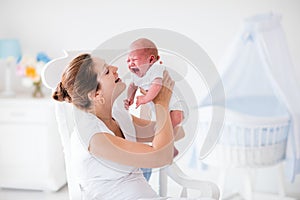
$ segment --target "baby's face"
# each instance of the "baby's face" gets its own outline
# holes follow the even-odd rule
[[[145,75],[149,68],[151,63],[150,60],[150,56],[152,55],[148,55],[142,50],[134,50],[129,53],[127,60],[127,64],[130,71],[140,77],[142,77]]]

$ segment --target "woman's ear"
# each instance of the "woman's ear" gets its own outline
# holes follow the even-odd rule
[[[88,93],[88,97],[90,101],[91,99],[91,101],[95,99],[96,97],[96,93],[98,92],[94,91],[92,91]]]
[[[99,90],[95,92],[95,97],[96,101],[97,101],[101,104],[105,104],[105,100],[101,91]]]

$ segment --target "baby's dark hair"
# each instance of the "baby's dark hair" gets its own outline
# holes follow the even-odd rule
[[[84,110],[88,110],[91,106],[91,101],[88,96],[88,93],[94,90],[97,90],[98,86],[97,77],[97,72],[96,74],[94,63],[90,54],[81,54],[72,60],[65,70],[62,76],[61,81],[57,86],[55,91],[52,97],[56,100],[61,102],[65,101],[71,103],[71,102],[78,108]]]
[[[134,41],[130,44],[130,50],[142,50],[147,54],[152,54],[155,58],[155,60],[159,60],[160,56],[158,54],[158,50],[154,42],[146,38],[140,38]]]

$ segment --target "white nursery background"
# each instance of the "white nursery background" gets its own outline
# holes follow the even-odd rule
[[[108,39],[121,33],[141,28],[155,28],[172,30],[186,36],[201,46],[215,64],[217,69],[221,71],[219,63],[246,18],[254,15],[273,12],[282,16],[281,24],[285,33],[299,87],[300,85],[300,28],[299,24],[300,18],[300,0],[229,0],[225,1],[217,0],[187,0],[183,1],[175,0],[153,0],[149,1],[137,0],[112,1],[96,0],[87,0],[83,1],[75,0],[26,0],[22,1],[12,0],[0,0],[0,39],[15,38],[20,42],[22,55],[35,56],[41,51],[52,59],[63,56],[63,50],[92,50]],[[45,95],[43,99],[37,98],[31,101],[32,88],[25,87],[20,77],[13,70],[12,75],[12,86],[17,95],[10,102],[5,98],[1,97],[0,102],[0,163],[27,163],[33,160],[32,155],[25,154],[18,157],[11,157],[13,151],[21,152],[18,148],[27,148],[20,140],[10,144],[5,144],[8,140],[10,134],[8,124],[15,130],[23,131],[21,138],[34,137],[38,137],[41,144],[29,147],[28,153],[35,148],[43,148],[44,139],[36,133],[28,133],[24,127],[24,123],[29,121],[30,117],[35,117],[28,113],[32,107],[33,113],[42,118],[44,112],[50,116],[50,110],[45,109],[48,105],[48,100],[50,93],[48,89],[42,88]],[[257,176],[255,189],[270,192],[277,192],[277,171],[271,168],[260,169],[255,176]],[[199,169],[191,169],[187,163],[179,161],[183,170],[193,176],[214,181],[218,180],[218,169],[203,171]],[[300,176],[298,175],[293,183],[285,180],[284,184],[288,195],[300,198]],[[231,180],[227,180],[225,189],[230,190],[239,189],[243,180],[238,170],[234,171],[229,176]],[[13,120],[8,122],[4,115],[11,109],[21,109],[27,108],[25,121]],[[0,200],[13,199],[12,193],[18,193],[18,190],[12,190],[0,189]],[[5,74],[5,67],[0,65],[0,91],[4,90]],[[22,99],[27,95],[25,104],[20,103],[18,98]],[[60,145],[53,146],[59,154],[61,150]],[[62,163],[57,163],[53,168],[58,167]],[[22,138],[23,142],[33,142]],[[29,194],[35,196],[35,192],[40,192],[36,191]],[[11,181],[18,182],[17,178]],[[46,195],[40,197],[47,199]],[[48,130],[46,134],[51,134]],[[18,135],[14,138],[18,140]]]

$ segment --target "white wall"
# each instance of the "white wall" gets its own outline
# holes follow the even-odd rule
[[[239,0],[228,0],[224,1],[212,0],[205,0],[193,1],[189,0],[181,1],[177,0],[169,1],[154,0],[150,1],[141,1],[137,0],[121,1],[88,0],[84,1],[72,0],[53,0],[49,1],[35,0],[26,0],[22,1],[12,0],[0,0],[0,38],[10,37],[15,37],[20,39],[24,54],[35,54],[40,51],[45,51],[52,58],[57,57],[62,55],[62,49],[73,50],[83,49],[90,50],[95,48],[104,41],[120,33],[139,28],[161,28],[173,30],[185,35],[195,41],[203,47],[215,63],[219,61],[238,29],[242,24],[243,19],[259,13],[273,12],[282,14],[282,25],[285,31],[290,49],[291,55],[295,65],[297,75],[300,77],[300,58],[298,55],[300,51],[300,41],[299,37],[300,33],[299,21],[300,17],[300,1],[296,0]],[[0,90],[3,85],[2,80],[0,84]],[[4,76],[0,75],[0,81]]]
[[[12,37],[19,38],[21,43],[24,54],[34,54],[40,51],[44,51],[52,58],[63,55],[61,49],[74,50],[81,49],[90,50],[95,48],[104,41],[120,33],[139,28],[162,28],[172,30],[185,35],[195,41],[203,47],[215,63],[219,61],[224,52],[241,25],[244,18],[257,14],[273,11],[282,15],[282,25],[285,30],[292,58],[295,65],[295,70],[300,79],[300,28],[299,24],[300,18],[300,1],[296,0],[228,0],[224,1],[216,0],[202,0],[196,1],[186,0],[182,1],[172,0],[168,1],[156,0],[147,1],[137,0],[121,1],[113,0],[109,1],[99,0],[87,0],[83,1],[69,0],[51,0],[47,1],[39,0],[26,0],[22,1],[12,0],[0,0],[0,38]],[[3,73],[0,73],[0,88],[3,87]],[[300,184],[298,179],[298,189]]]
[[[24,53],[35,53],[39,51],[46,51],[50,56],[55,57],[60,55],[62,49],[92,49],[98,46],[102,42],[117,34],[134,29],[148,27],[170,29],[186,35],[201,45],[216,63],[223,54],[237,30],[241,25],[244,18],[260,13],[272,11],[283,15],[282,24],[286,33],[293,60],[300,75],[300,57],[296,55],[300,52],[300,28],[299,24],[300,14],[300,1],[296,0],[239,0],[228,0],[224,1],[212,0],[192,1],[188,0],[182,1],[163,1],[159,0],[145,1],[134,0],[124,1],[118,1],[88,0],[84,1],[68,0],[53,0],[49,1],[35,0],[26,0],[22,1],[12,0],[0,0],[0,38],[9,37],[15,37],[20,39]]]

